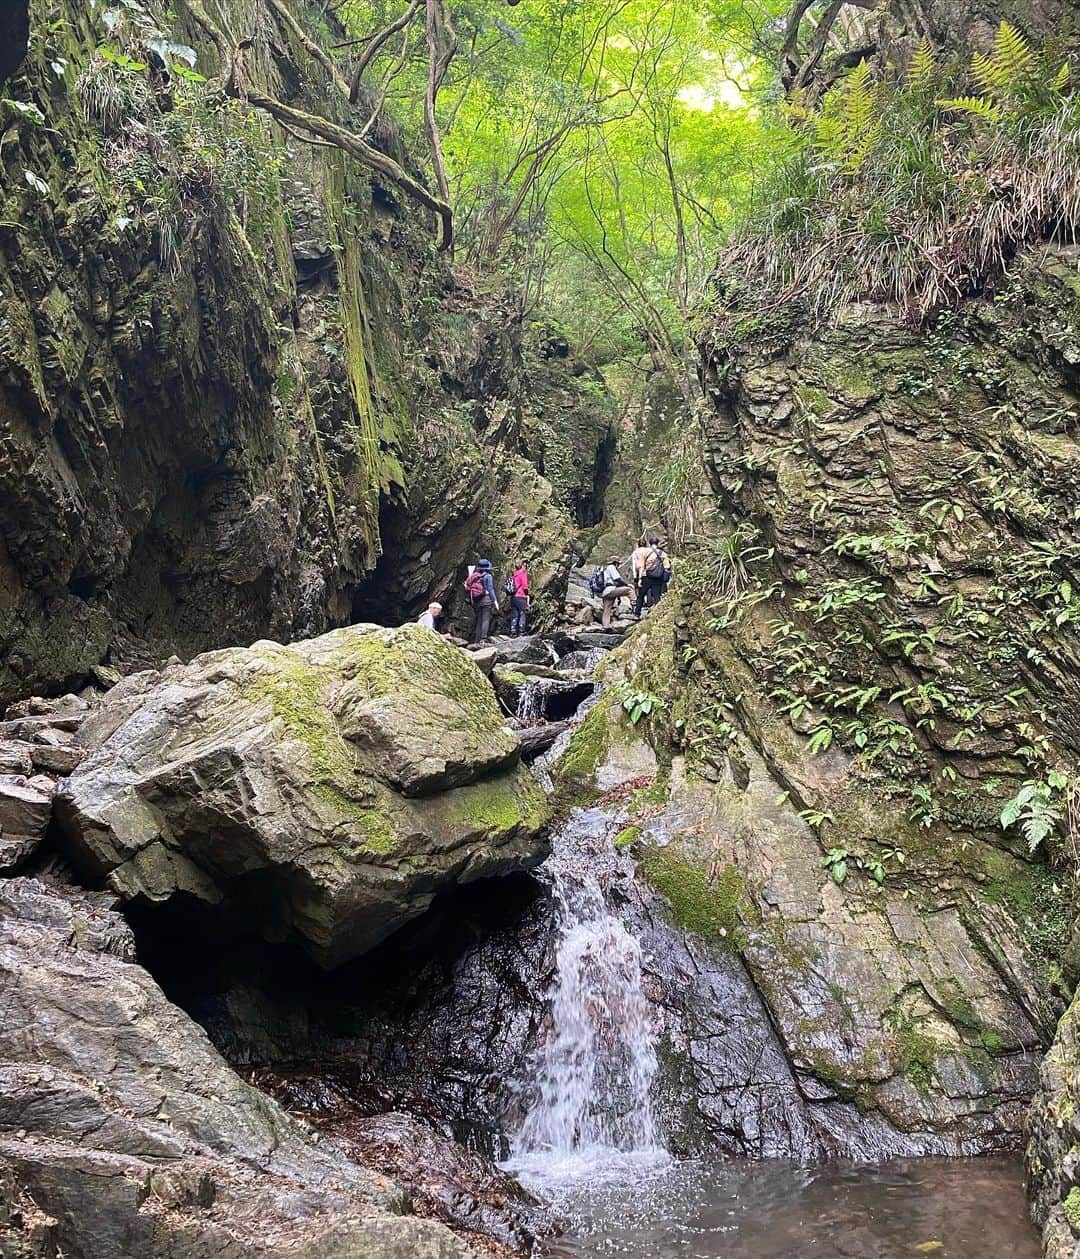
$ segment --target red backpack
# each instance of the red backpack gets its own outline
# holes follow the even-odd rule
[[[483,575],[478,569],[474,569],[467,577],[464,584],[465,589],[470,601],[474,602],[478,599],[483,597],[485,592],[484,588]]]

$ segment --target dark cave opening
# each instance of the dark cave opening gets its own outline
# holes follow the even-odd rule
[[[385,1018],[391,1006],[405,1019],[412,1008],[411,998],[453,982],[454,973],[464,957],[498,935],[512,935],[546,897],[545,886],[530,874],[520,873],[469,883],[437,895],[429,908],[371,950],[333,970],[322,969],[296,942],[267,942],[250,925],[236,903],[212,906],[182,893],[163,903],[131,902],[123,909],[136,937],[139,960],[154,977],[169,998],[199,1022],[234,1065],[262,1065],[294,1057],[298,1050],[316,1047],[323,1031],[328,1038],[360,1029],[368,1013]],[[237,1020],[229,998],[240,991],[257,995],[269,1021],[259,1042],[245,1039],[252,1026]],[[308,1030],[296,1037],[297,1013]]]
[[[405,1113],[491,1159],[507,1153],[504,1119],[514,1106],[513,1085],[540,1026],[550,963],[551,901],[543,882],[525,873],[473,882],[437,896],[429,909],[372,950],[333,971],[322,970],[297,944],[262,941],[233,906],[212,907],[183,895],[163,904],[131,903],[124,910],[137,939],[138,957],[172,1001],[202,1026],[227,1061],[247,1079],[302,1112],[314,1098],[339,1112],[327,1121],[345,1127],[359,1116]]]

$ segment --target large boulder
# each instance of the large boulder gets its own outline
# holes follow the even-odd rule
[[[499,712],[492,689],[468,656],[426,629],[356,626],[285,647],[269,642],[215,652],[158,673],[135,675],[114,688],[77,737],[93,752],[64,785],[56,806],[77,862],[123,897],[162,901],[182,892],[211,903],[231,900],[270,938],[297,937],[321,963],[331,966],[360,953],[427,908],[436,893],[450,885],[532,866],[546,855],[541,833],[547,814],[542,792],[518,762],[518,743]]]
[[[335,1142],[314,1132],[234,1074],[191,1018],[169,1003],[149,974],[133,962],[134,939],[108,897],[15,878],[0,883],[0,1208],[0,1253],[102,1259],[203,1259],[262,1255],[268,1259],[467,1259],[473,1252],[440,1223],[404,1215],[409,1201],[392,1181],[353,1162]]]

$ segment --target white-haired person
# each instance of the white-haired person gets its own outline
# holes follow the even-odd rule
[[[442,614],[443,608],[441,603],[434,601],[429,604],[427,608],[417,619],[417,624],[433,630],[436,630],[436,624]]]

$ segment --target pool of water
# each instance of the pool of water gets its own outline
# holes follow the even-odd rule
[[[967,1160],[928,1159],[869,1165],[845,1163],[805,1166],[779,1161],[675,1162],[632,1156],[622,1168],[584,1157],[578,1165],[519,1165],[515,1170],[524,1182],[552,1203],[565,1222],[565,1233],[544,1252],[549,1259],[585,1259],[615,1255],[647,1259],[978,1259],[991,1255],[1017,1259],[1039,1259],[1039,1234],[1028,1221],[1020,1161],[1007,1158]]]

